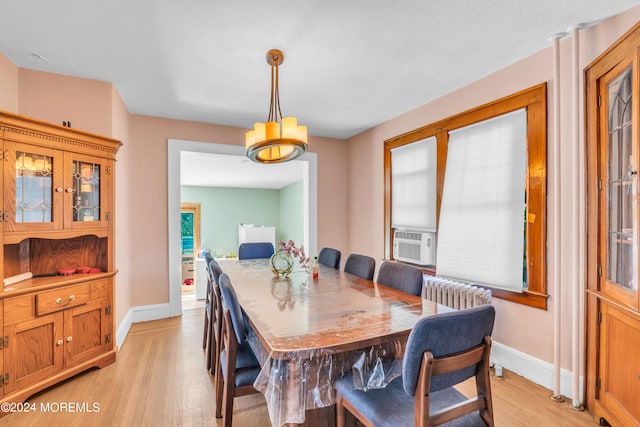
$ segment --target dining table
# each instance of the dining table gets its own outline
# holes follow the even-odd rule
[[[422,318],[453,309],[384,285],[320,264],[317,278],[299,268],[285,277],[275,274],[268,259],[235,260],[220,263],[222,271],[228,275],[235,290],[245,318],[249,343],[262,368],[253,386],[265,396],[272,426],[291,425],[335,425],[334,405],[336,401],[335,379],[348,373],[353,374],[354,388],[364,390],[384,387],[391,381],[401,375],[404,351],[411,328]]]

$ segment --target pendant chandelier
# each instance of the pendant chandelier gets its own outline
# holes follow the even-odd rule
[[[307,126],[298,126],[296,117],[282,117],[279,99],[278,72],[279,66],[284,62],[284,55],[279,49],[268,50],[266,57],[267,62],[271,67],[271,89],[269,113],[266,123],[254,123],[254,129],[246,133],[246,154],[248,158],[257,163],[274,163],[285,162],[296,158],[305,153],[307,149]]]

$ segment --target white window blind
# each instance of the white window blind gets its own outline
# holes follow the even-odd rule
[[[391,150],[392,186],[392,227],[418,230],[435,231],[436,227],[436,170],[437,166],[436,159],[437,153],[435,136],[426,139],[402,146]]]
[[[450,132],[440,218],[437,247],[437,271],[439,275],[466,281],[479,283],[522,293],[523,282],[524,222],[526,165],[526,142],[527,124],[526,109],[522,109]]]

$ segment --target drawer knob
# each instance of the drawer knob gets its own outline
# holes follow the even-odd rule
[[[63,299],[59,297],[55,299],[56,304],[65,305],[66,305],[72,302],[75,298],[75,296],[74,295],[70,295],[68,298],[68,301],[64,302],[63,303]]]
[[[72,336],[68,336],[66,340],[68,342],[72,342],[73,338]]]
[[[72,193],[75,192],[75,189],[71,188],[67,188],[65,191],[68,193]]]
[[[57,187],[56,190],[56,192],[61,193],[64,191],[62,187]]]
[[[59,346],[63,345],[64,341],[61,339],[59,339],[56,344]]]

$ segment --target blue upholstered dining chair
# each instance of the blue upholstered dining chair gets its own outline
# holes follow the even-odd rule
[[[377,282],[384,285],[418,296],[422,296],[423,278],[423,272],[418,268],[405,264],[393,262],[385,261],[381,266],[378,273]]]
[[[222,271],[218,263],[214,260],[212,260],[209,267],[207,287],[207,302],[205,305],[205,320],[209,322],[207,327],[208,331],[207,364],[207,368],[213,376],[216,371],[216,362],[219,358],[219,345],[221,333],[222,321],[222,304],[219,283],[219,277]]]
[[[228,275],[222,273],[219,278],[219,286],[222,298],[223,316],[221,333],[219,362],[216,369],[216,418],[223,418],[223,426],[228,427],[232,426],[233,406],[234,398],[259,392],[252,386],[259,373],[261,368],[247,340],[247,333],[242,311]]]
[[[205,298],[205,313],[203,333],[203,341],[202,345],[203,349],[207,349],[207,345],[210,340],[209,331],[210,322],[211,302],[211,294],[212,290],[211,285],[211,273],[210,266],[213,261],[217,266],[217,262],[213,258],[209,252],[205,252],[204,254],[206,271],[207,275],[207,284]]]
[[[338,249],[328,248],[325,247],[320,250],[318,257],[318,262],[322,264],[336,269],[340,268],[341,253]]]
[[[375,269],[375,260],[371,257],[363,255],[357,254],[350,254],[345,262],[344,271],[348,273],[353,274],[362,278],[369,280],[373,280],[374,273]]]
[[[409,336],[403,361],[402,376],[389,383],[385,388],[365,391],[353,390],[353,379],[350,375],[339,379],[335,385],[338,392],[337,413],[337,427],[345,427],[345,408],[367,426],[381,427],[446,425],[452,427],[494,426],[489,370],[491,337],[495,316],[494,306],[484,305],[473,308],[431,316],[421,319],[414,327]],[[475,376],[477,396],[469,399],[456,390],[453,386]]]
[[[270,258],[274,253],[274,248],[272,243],[268,242],[254,242],[250,243],[244,243],[240,244],[239,249],[238,255],[239,259],[247,259]]]

